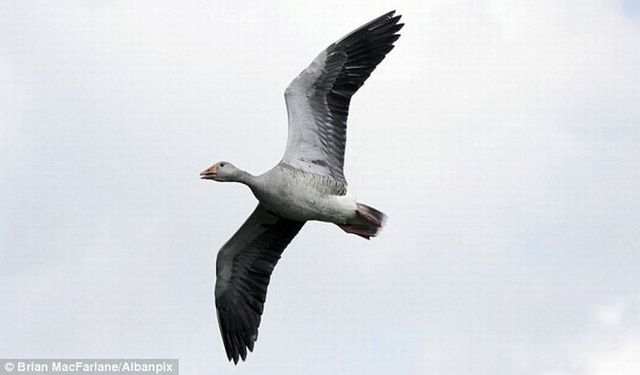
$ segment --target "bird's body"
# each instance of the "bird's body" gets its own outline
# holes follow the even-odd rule
[[[264,174],[254,176],[226,162],[219,162],[200,174],[203,179],[236,182],[248,185],[260,203],[240,228],[219,250],[216,262],[216,275],[215,298],[219,325],[228,359],[236,362],[254,348],[271,274],[283,251],[308,220],[314,220],[334,223],[346,232],[368,239],[377,235],[384,224],[386,217],[384,213],[359,202],[347,192],[347,184],[343,169],[345,151],[347,117],[351,98],[375,68],[393,48],[403,24],[398,23],[400,17],[390,12],[367,23],[326,48],[291,83],[285,91],[288,116],[288,135],[287,146],[281,162]]]
[[[253,193],[260,202],[271,211],[287,219],[301,221],[315,220],[341,224],[346,223],[356,217],[356,202],[354,197],[344,194],[344,190],[341,185],[336,183],[330,178],[315,174],[307,173],[282,163],[265,173],[255,178],[255,184],[250,187]]]

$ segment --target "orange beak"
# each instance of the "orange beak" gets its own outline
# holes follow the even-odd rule
[[[200,174],[201,179],[208,179],[213,180],[217,175],[217,169],[216,165],[214,165],[202,172]]]

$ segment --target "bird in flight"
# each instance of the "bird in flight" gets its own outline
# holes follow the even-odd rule
[[[219,250],[216,262],[215,301],[219,326],[228,359],[236,364],[254,348],[271,274],[283,251],[307,221],[312,220],[334,223],[346,232],[368,239],[377,235],[384,224],[386,215],[379,210],[358,202],[348,193],[343,168],[345,150],[347,118],[351,97],[364,83],[375,68],[393,48],[403,24],[399,22],[401,16],[391,11],[361,26],[325,49],[293,80],[285,91],[285,97],[288,116],[288,139],[283,159],[265,174],[254,176],[225,161],[218,162],[200,174],[202,179],[224,182],[239,182],[248,186],[259,202],[252,214],[233,236]]]

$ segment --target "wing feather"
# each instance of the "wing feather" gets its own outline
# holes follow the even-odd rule
[[[281,162],[308,172],[330,177],[346,187],[346,181],[343,170],[346,139],[346,129],[350,100],[355,93],[364,83],[375,68],[393,48],[393,43],[401,36],[397,33],[404,25],[399,23],[400,16],[394,16],[395,10],[373,20],[350,33],[326,49],[297,77],[293,80],[285,92],[285,96],[289,120],[287,148]]]
[[[237,363],[240,358],[246,360],[247,350],[252,351],[258,334],[258,329],[263,311],[268,286],[272,272],[285,248],[300,230],[305,223],[283,218],[272,213],[259,204],[244,224],[219,251],[216,264],[216,274],[215,299],[219,326],[228,359]]]

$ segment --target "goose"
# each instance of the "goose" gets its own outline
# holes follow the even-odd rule
[[[391,11],[359,27],[322,51],[290,84],[284,92],[288,117],[288,138],[283,159],[266,173],[255,176],[225,161],[218,162],[200,174],[202,179],[224,182],[237,182],[247,185],[259,202],[254,211],[231,238],[222,246],[217,255],[216,266],[215,303],[219,327],[228,360],[238,364],[239,358],[246,360],[247,350],[253,351],[263,310],[271,274],[283,251],[308,220],[312,220],[334,223],[346,232],[368,239],[377,235],[385,223],[386,215],[379,210],[358,202],[347,191],[347,184],[343,170],[346,136],[347,117],[351,98],[376,67],[393,48],[403,24],[398,22],[401,16]]]

